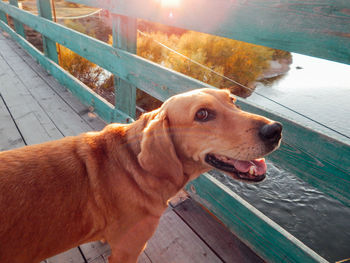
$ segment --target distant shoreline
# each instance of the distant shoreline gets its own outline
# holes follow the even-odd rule
[[[283,58],[281,59],[273,60],[269,62],[270,64],[270,68],[264,72],[263,72],[262,76],[257,79],[257,81],[273,78],[286,74],[290,69],[290,65],[293,63],[292,59],[287,59]]]

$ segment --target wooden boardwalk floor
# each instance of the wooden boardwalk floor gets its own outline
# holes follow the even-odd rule
[[[42,68],[22,49],[4,33],[0,29],[0,151],[62,138],[65,136],[76,135],[83,132],[102,129],[106,124],[83,105]],[[197,204],[185,195],[173,200],[161,219],[160,225],[141,256],[138,262],[157,263],[176,262],[183,263],[206,262],[264,262],[223,226]],[[46,260],[47,263],[62,263],[66,262],[79,263],[87,262],[99,263],[108,262],[107,258],[110,252],[109,246],[98,241],[91,243],[85,244]]]

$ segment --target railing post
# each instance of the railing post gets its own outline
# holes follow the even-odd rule
[[[6,13],[2,11],[0,11],[0,20],[7,24],[8,24]],[[0,0],[1,1],[2,1],[4,0]]]
[[[137,20],[133,18],[128,17],[119,15],[112,15],[113,27],[113,47],[125,50],[131,53],[136,53],[137,43]],[[129,115],[130,117],[135,118],[136,112],[136,87],[130,84],[126,81],[122,79],[115,75],[115,93],[116,97],[115,102],[115,107],[125,113]]]
[[[58,59],[56,43],[47,37],[43,35],[42,37],[43,41],[44,54],[48,57],[53,61],[58,64]],[[49,0],[37,0],[37,2],[38,14],[42,17],[52,21],[52,19],[51,4]]]
[[[15,26],[15,31],[20,35],[25,38],[25,33],[24,29],[23,24],[18,21],[17,20],[13,18],[14,28]],[[14,6],[18,7],[18,0],[9,0],[9,3]]]
[[[7,24],[8,23],[7,20],[6,13],[5,13],[2,11],[0,11],[0,20]]]

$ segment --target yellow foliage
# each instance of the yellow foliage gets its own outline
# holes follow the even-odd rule
[[[99,87],[98,82],[99,84],[100,77],[103,71],[103,69],[99,67],[95,64],[80,56],[64,46],[60,46],[59,51],[60,54],[59,59],[59,65],[63,68],[92,89],[96,89]]]
[[[139,34],[137,46],[137,54],[145,58],[207,83],[220,88],[229,88],[234,93],[244,97],[249,96],[254,88],[253,84],[269,66],[269,61],[272,60],[275,53],[274,49],[264,47],[229,39],[191,31],[189,31],[179,37],[172,35],[170,37],[162,33],[149,33],[150,38]],[[168,50],[152,40],[155,40],[165,45],[190,58],[190,60]],[[220,76],[225,76],[243,85],[251,88],[251,90],[242,87]],[[203,67],[191,61],[192,60],[205,66]],[[210,70],[206,69],[205,67],[212,69]]]

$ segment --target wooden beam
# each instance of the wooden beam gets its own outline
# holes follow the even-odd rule
[[[0,11],[0,20],[7,24],[8,24],[6,13],[2,11]],[[2,1],[4,0],[0,0],[1,1]]]
[[[192,199],[190,198],[175,207],[174,210],[181,218],[202,240],[205,240],[206,244],[225,262],[242,262],[261,263],[265,262],[260,258],[246,245],[234,235],[215,217],[207,212]]]
[[[34,15],[28,12],[16,9],[5,3],[0,2],[0,9],[13,16],[25,24],[33,28],[40,33],[44,35],[49,36],[58,43],[63,45],[92,62],[108,70],[112,73],[116,75],[160,100],[164,101],[171,96],[176,94],[200,87],[212,87],[204,83],[193,79],[175,71],[166,68],[123,50],[114,48],[105,43],[50,21]]]
[[[119,16],[114,15],[112,16],[113,34],[113,47],[127,51],[131,53],[136,54],[137,28],[137,23],[136,19],[118,15]],[[133,118],[135,118],[136,114],[136,87],[131,84],[123,79],[115,75],[115,107],[120,110],[124,112]]]
[[[42,36],[43,42],[44,54],[50,58],[53,61],[58,64],[58,58],[57,51],[56,42],[52,41],[49,37],[45,36]],[[37,0],[37,4],[38,14],[42,17],[52,21],[51,2],[47,0]]]
[[[19,22],[16,18],[13,18],[14,28],[15,26],[15,31],[20,35],[25,38],[25,33],[24,29],[23,24]],[[18,8],[18,0],[9,0],[9,3],[17,8]]]
[[[9,26],[0,21],[0,27],[8,33],[33,57],[52,75],[63,85],[66,87],[77,97],[86,105],[91,106],[96,113],[107,122],[130,122],[132,119],[127,115],[120,111],[114,109],[114,107],[104,99],[95,93],[91,91],[88,87],[68,73],[56,64],[46,57],[32,45],[27,41],[19,35],[14,32]]]
[[[203,174],[197,179],[189,183],[186,187],[189,193],[194,199],[208,208],[212,212],[236,235],[244,242],[249,245],[255,252],[268,262],[289,262],[318,263],[322,262],[326,263],[327,261],[313,251],[293,236],[264,215],[236,194],[231,191],[219,181],[207,174]]]
[[[169,6],[163,5],[163,1],[149,0],[140,1],[136,0],[71,0],[69,1],[108,10],[112,13],[133,17],[172,26],[216,35],[265,46],[313,56],[350,64],[350,1],[344,0],[285,0],[281,1],[269,0],[234,0],[223,0],[219,1],[205,0],[180,0],[178,5]]]

